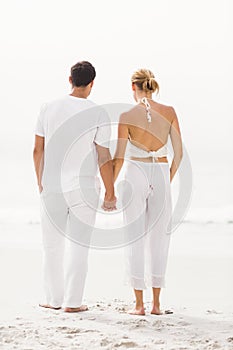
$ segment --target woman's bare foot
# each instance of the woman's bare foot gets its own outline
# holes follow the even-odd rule
[[[145,315],[145,311],[144,307],[140,307],[142,308],[135,308],[131,310],[130,309],[127,313],[131,315],[137,315],[142,316],[142,315],[144,316]]]
[[[127,313],[131,315],[145,315],[145,310],[143,300],[143,290],[134,289],[134,291],[136,299],[135,308],[131,310],[130,309]]]
[[[40,307],[47,308],[54,310],[59,310],[62,308],[60,307],[54,307],[48,304],[39,304]]]
[[[151,314],[158,315],[169,314],[173,314],[173,311],[168,309],[169,310],[166,310],[162,312],[160,309],[160,307],[153,305],[153,307],[151,311]]]
[[[74,308],[67,307],[63,310],[66,312],[70,313],[79,312],[83,312],[88,310],[88,307],[85,305],[81,305],[80,307]]]
[[[163,314],[160,309],[160,305],[158,304],[155,305],[154,303],[152,306],[151,314],[158,315],[162,315]]]

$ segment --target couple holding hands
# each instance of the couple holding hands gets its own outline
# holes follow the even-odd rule
[[[159,86],[151,70],[139,69],[131,77],[133,96],[137,104],[121,114],[118,124],[118,135],[116,151],[113,160],[109,150],[111,126],[106,112],[88,99],[92,89],[96,73],[92,64],[83,60],[72,67],[69,79],[72,89],[71,94],[43,106],[38,118],[35,131],[34,162],[41,199],[41,219],[44,260],[44,284],[46,300],[40,306],[57,310],[63,307],[65,312],[79,312],[88,310],[87,306],[82,304],[83,295],[88,265],[88,253],[96,215],[99,199],[100,183],[96,183],[98,168],[105,188],[105,196],[102,208],[107,211],[116,210],[116,199],[114,189],[114,184],[126,158],[125,181],[131,187],[125,186],[122,194],[123,212],[127,242],[127,257],[126,268],[129,282],[134,290],[136,299],[135,308],[128,313],[135,315],[145,315],[143,300],[143,291],[148,286],[152,286],[153,298],[151,314],[162,315],[160,308],[160,292],[165,283],[165,275],[170,239],[169,228],[172,210],[170,184],[180,164],[182,157],[182,143],[178,120],[174,108],[158,103],[152,99],[152,94],[159,91]],[[167,158],[168,152],[167,143],[170,136],[174,156],[170,166]],[[83,198],[80,184],[84,184],[88,199]],[[68,143],[72,144],[68,154],[64,153]],[[59,156],[64,159],[61,172],[61,165],[58,160]],[[62,187],[56,186],[56,178],[62,183]],[[68,249],[68,257],[65,264],[65,248]],[[93,182],[95,187],[96,191],[93,191]],[[78,141],[72,143],[72,139]]]

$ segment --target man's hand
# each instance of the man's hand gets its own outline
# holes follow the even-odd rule
[[[105,195],[104,201],[102,205],[102,209],[104,209],[106,211],[112,211],[117,209],[116,207],[116,203],[117,199],[114,195],[108,196],[110,195],[106,194]]]
[[[114,192],[113,171],[113,166],[111,156],[109,149],[96,144],[96,148],[98,155],[98,160],[100,171],[100,172],[104,185],[106,191],[104,201],[102,205],[102,209],[106,211],[111,211],[116,210],[116,198]]]

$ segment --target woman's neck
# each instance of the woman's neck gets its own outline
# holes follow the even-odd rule
[[[141,102],[139,101],[144,98],[151,99],[152,99],[152,94],[150,93],[141,92],[137,93],[137,102]]]

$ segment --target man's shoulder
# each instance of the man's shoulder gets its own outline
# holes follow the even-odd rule
[[[81,116],[85,118],[92,119],[94,123],[101,124],[106,120],[106,115],[105,117],[106,112],[104,111],[103,107],[97,104],[91,100],[82,98],[78,98],[68,95],[66,95],[59,98],[47,102],[42,106],[41,111],[41,119],[46,120],[44,119],[49,119],[54,118],[58,119],[58,115],[59,116],[66,119],[76,115]]]
[[[45,103],[44,104],[45,107],[50,108],[64,105],[68,104],[72,104],[74,103],[78,105],[86,105],[92,107],[93,105],[93,107],[97,106],[97,104],[91,100],[87,99],[77,98],[73,96],[69,95],[64,95],[60,97],[49,101]]]

